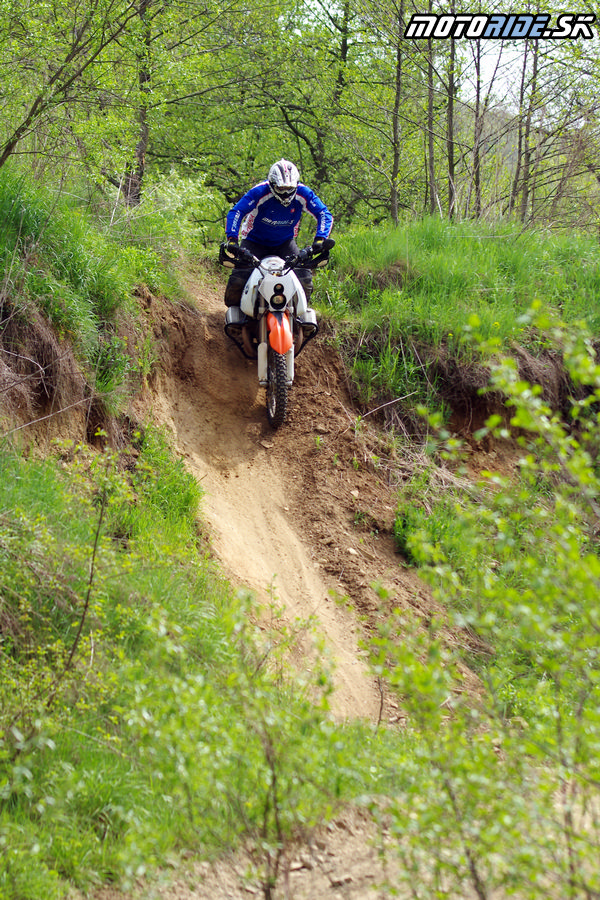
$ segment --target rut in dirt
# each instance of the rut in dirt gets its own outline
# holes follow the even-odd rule
[[[175,304],[152,299],[148,306],[149,323],[162,350],[147,396],[142,397],[141,416],[150,408],[156,421],[172,430],[178,450],[204,490],[203,510],[209,526],[212,550],[233,585],[249,588],[261,604],[282,606],[286,622],[299,631],[295,662],[304,669],[308,667],[314,642],[312,627],[335,667],[332,709],[336,717],[397,720],[397,703],[384,696],[382,686],[369,672],[363,644],[392,609],[403,609],[426,625],[432,615],[444,615],[416,573],[407,567],[396,549],[393,533],[398,482],[391,475],[400,468],[388,438],[373,427],[356,427],[360,415],[354,410],[343,364],[324,330],[299,354],[285,424],[275,431],[267,423],[264,389],[258,388],[256,364],[244,358],[223,332],[224,308],[221,294],[191,284],[192,304]],[[464,688],[477,690],[477,680],[465,667]],[[452,643],[469,641],[468,634],[447,635]]]
[[[220,298],[205,297],[197,306],[172,306],[153,300],[152,319],[164,349],[150,388],[150,402],[154,420],[172,430],[176,446],[204,490],[203,511],[208,522],[212,549],[229,581],[252,590],[261,604],[283,606],[285,622],[297,632],[296,664],[310,668],[315,639],[322,642],[334,668],[332,710],[337,717],[364,717],[375,721],[381,715],[381,693],[369,670],[359,644],[363,636],[355,611],[337,599],[347,596],[346,586],[328,570],[332,546],[315,539],[314,526],[324,518],[335,524],[346,501],[315,482],[315,437],[326,428],[339,429],[338,415],[343,417],[344,429],[348,423],[341,402],[336,412],[333,392],[339,390],[339,373],[315,339],[301,354],[297,363],[297,381],[290,390],[287,421],[277,430],[271,429],[266,420],[264,389],[258,388],[255,363],[244,359],[223,333],[223,313]],[[348,545],[340,547],[351,565],[353,549]]]

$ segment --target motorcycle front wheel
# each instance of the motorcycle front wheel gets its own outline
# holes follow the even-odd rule
[[[274,428],[278,428],[284,421],[287,410],[287,368],[285,356],[276,352],[269,345],[267,363],[267,393],[266,397],[267,417],[270,425]]]

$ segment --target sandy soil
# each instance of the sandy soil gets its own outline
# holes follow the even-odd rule
[[[380,852],[383,839],[375,833],[371,825],[356,813],[351,812],[333,822],[320,835],[314,835],[311,844],[293,851],[285,862],[276,894],[277,900],[379,900],[392,896],[408,899],[409,895],[396,888],[393,894],[386,890],[386,884],[396,881],[394,873]],[[160,873],[152,883],[144,882],[129,895],[129,900],[248,900],[265,897],[262,887],[247,874],[247,860],[242,854],[225,858],[214,864],[204,862],[194,863],[174,877],[173,872]],[[123,900],[123,893],[109,888],[94,894],[93,900]]]
[[[411,573],[402,570],[400,557],[395,554],[391,534],[394,498],[383,471],[378,475],[371,458],[375,453],[363,431],[358,433],[340,362],[325,338],[318,336],[298,357],[287,422],[276,432],[267,424],[263,390],[258,386],[255,363],[247,361],[223,333],[224,306],[218,292],[192,286],[194,304],[173,306],[150,298],[148,313],[164,349],[158,370],[142,403],[144,413],[172,429],[177,447],[205,491],[203,506],[214,554],[231,582],[251,589],[261,603],[282,606],[289,625],[307,633],[297,655],[305,660],[310,631],[301,627],[309,619],[335,666],[333,710],[338,717],[359,716],[376,721],[382,712],[379,687],[370,676],[358,643],[362,635],[357,613],[376,619],[379,600],[372,584],[384,581],[403,605],[417,601],[421,589]]]

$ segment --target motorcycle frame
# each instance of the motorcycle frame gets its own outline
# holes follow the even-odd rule
[[[258,322],[258,381],[263,386],[267,384],[267,361],[269,338],[267,319],[269,311],[281,322],[282,315],[288,315],[292,332],[294,320],[306,313],[308,307],[304,290],[296,274],[290,269],[286,270],[284,260],[276,256],[263,257],[251,274],[243,290],[240,306],[243,313]],[[294,379],[294,363],[295,347],[292,341],[292,346],[285,354],[288,387],[292,384]],[[287,299],[284,307],[275,308],[268,298],[275,296],[275,285],[283,285],[282,295]]]

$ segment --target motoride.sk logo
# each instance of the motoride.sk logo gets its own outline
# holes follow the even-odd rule
[[[556,19],[556,24],[552,26],[552,16],[548,14],[443,14],[423,13],[413,15],[406,28],[404,37],[416,40],[435,38],[440,39],[457,38],[480,39],[591,39],[595,36],[592,26],[596,19],[595,14],[570,13],[559,14]]]

